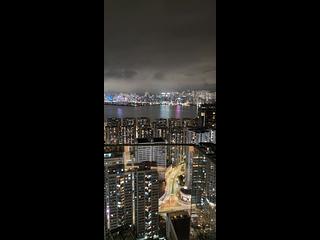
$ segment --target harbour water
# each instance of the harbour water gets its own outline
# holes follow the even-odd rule
[[[181,118],[179,119],[186,118],[195,118],[197,115],[197,106],[182,106],[178,105],[174,106],[170,105],[162,105],[140,106],[135,107],[127,106],[104,105],[104,117],[109,118],[113,117],[120,118],[131,117],[135,118],[142,117],[147,117],[153,120],[159,118]]]

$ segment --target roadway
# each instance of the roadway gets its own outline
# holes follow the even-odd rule
[[[162,213],[167,212],[171,212],[190,209],[191,206],[188,204],[183,204],[183,202],[179,200],[178,195],[179,192],[181,187],[178,183],[178,176],[184,173],[182,169],[184,164],[181,164],[173,168],[172,167],[172,166],[167,169],[165,176],[166,182],[165,193],[159,201],[159,212]]]

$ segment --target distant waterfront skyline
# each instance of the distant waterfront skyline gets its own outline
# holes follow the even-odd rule
[[[187,90],[189,91],[172,91],[157,93],[153,93],[147,92],[139,94],[137,93],[109,93],[105,92],[104,97],[104,103],[107,104],[123,105],[128,106],[157,105],[184,105],[182,106],[198,105],[208,103],[214,103],[216,96],[216,92],[207,90],[195,91]]]

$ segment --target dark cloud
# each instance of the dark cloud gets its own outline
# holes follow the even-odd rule
[[[158,72],[154,74],[154,79],[159,80],[163,80],[165,76],[165,74],[161,72]]]
[[[215,84],[216,80],[215,68],[216,64],[215,57],[216,53],[215,40],[215,0],[159,0],[155,1],[145,0],[128,1],[124,0],[105,0],[105,51],[104,55],[105,69],[105,90],[129,91],[138,89],[154,90],[180,88],[204,88],[206,83]],[[130,81],[135,81],[135,84],[122,84]],[[118,79],[123,80],[120,85]]]
[[[124,79],[130,79],[137,75],[138,73],[136,71],[132,70],[124,70],[113,69],[105,71],[105,75],[104,73],[105,78],[109,78]]]

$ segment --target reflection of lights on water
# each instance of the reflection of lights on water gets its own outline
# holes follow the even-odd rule
[[[122,118],[123,114],[123,112],[122,108],[117,108],[117,114],[119,118]]]
[[[171,113],[171,109],[170,106],[166,105],[160,105],[160,118],[165,118],[165,119],[169,118]]]
[[[176,117],[175,115],[176,118],[181,118],[181,106],[179,105],[178,104],[175,108],[175,113]]]

